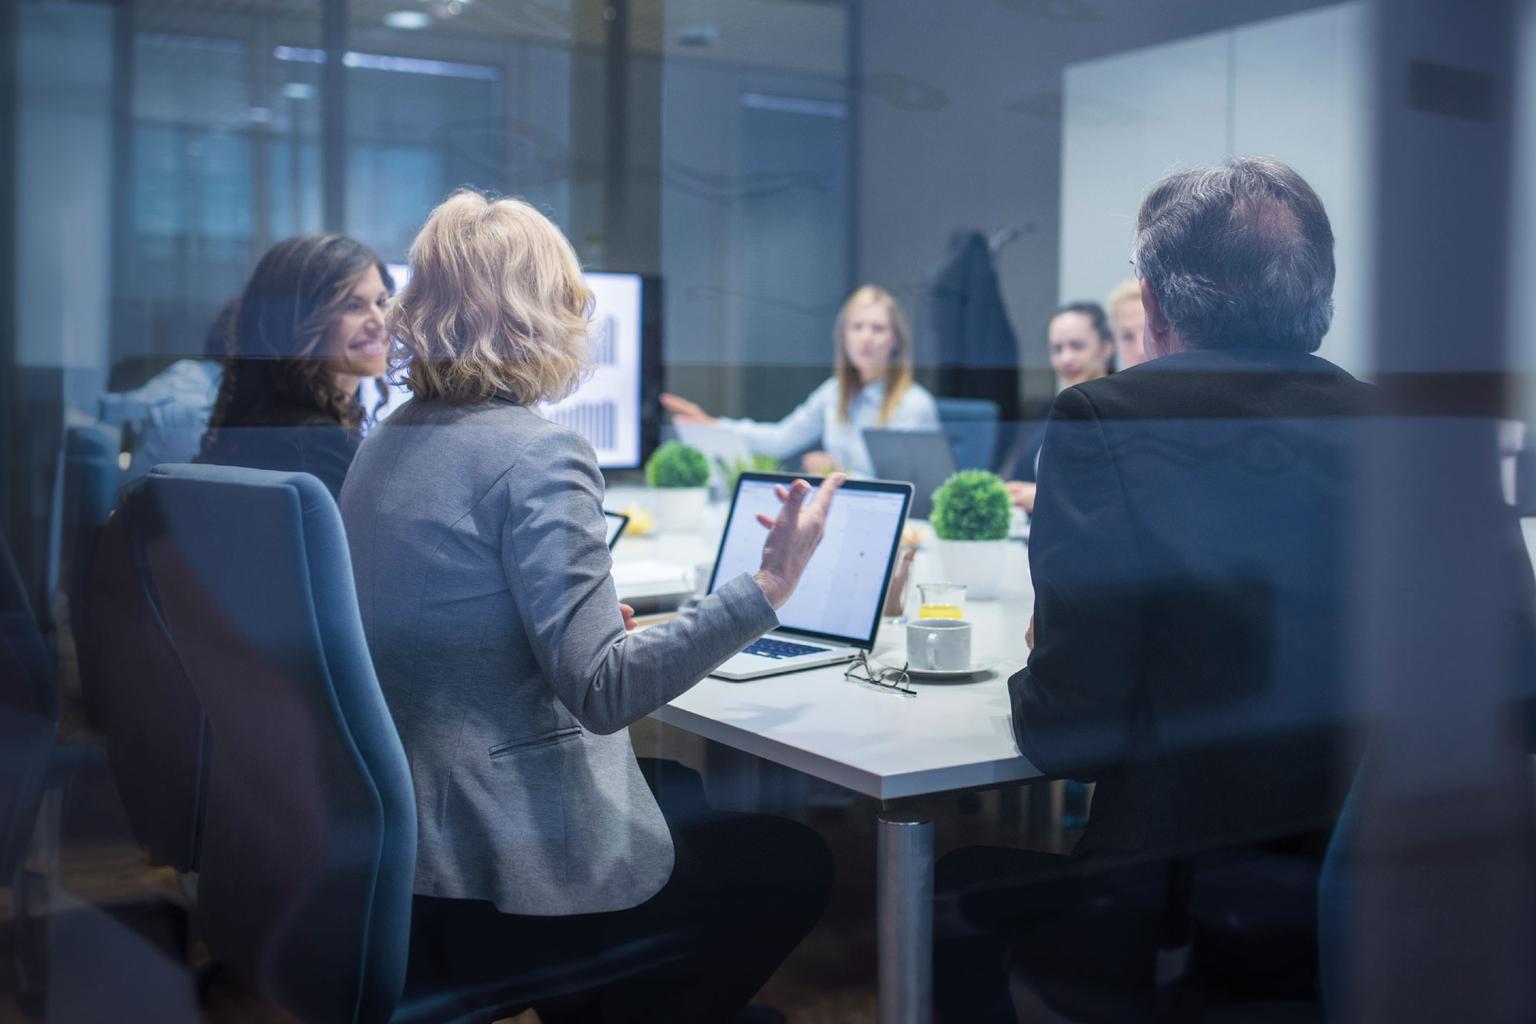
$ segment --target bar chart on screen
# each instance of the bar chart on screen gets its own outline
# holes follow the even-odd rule
[[[583,435],[599,451],[612,450],[616,447],[617,435],[616,427],[617,415],[617,403],[610,400],[595,402],[583,402],[552,407],[548,414],[551,420]]]
[[[594,366],[614,366],[618,364],[615,333],[618,329],[614,316],[609,315],[597,317],[592,323],[590,332]]]
[[[595,298],[588,334],[591,374],[572,395],[558,402],[542,406],[540,412],[549,419],[584,436],[592,446],[602,467],[623,467],[639,465],[641,444],[642,326],[642,280],[637,274],[589,273],[584,277]]]

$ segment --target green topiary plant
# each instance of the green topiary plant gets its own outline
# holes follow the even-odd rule
[[[996,474],[983,470],[962,470],[952,475],[934,492],[931,519],[935,532],[940,539],[972,541],[1007,539],[1011,516],[1011,501],[1004,483]]]
[[[692,488],[703,487],[708,484],[710,473],[709,464],[703,453],[696,449],[676,441],[670,441],[658,447],[645,466],[645,477],[650,486],[658,488]]]
[[[779,461],[771,456],[755,454],[748,459],[737,459],[729,463],[722,458],[716,458],[715,464],[720,476],[726,494],[734,493],[737,481],[742,472],[764,472],[775,473],[780,471]]]

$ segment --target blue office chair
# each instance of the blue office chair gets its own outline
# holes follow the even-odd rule
[[[96,532],[112,512],[121,475],[118,461],[121,445],[121,431],[95,422],[69,425],[65,432],[63,478],[63,523],[62,554],[64,561],[63,585],[73,601],[78,599],[80,578],[87,567]]]
[[[81,908],[75,900],[67,913],[60,907],[65,895],[57,882],[60,867],[64,797],[79,770],[95,762],[102,751],[88,739],[58,741],[59,700],[50,654],[5,541],[0,536],[0,883],[12,886],[14,967],[18,996],[27,1006],[44,998],[52,1000],[71,982],[58,976],[62,965],[80,965],[80,947],[73,939],[82,919],[114,918],[114,936],[137,930],[133,956],[138,957],[146,939],[173,950],[185,948],[184,913],[159,894],[128,893],[99,908]],[[98,994],[110,992],[128,1017],[152,1002],[150,989],[123,1003],[123,988],[106,985],[97,987]],[[35,896],[46,890],[47,921],[32,912]],[[28,855],[36,855],[43,874],[28,869]],[[57,955],[61,943],[70,948],[70,956]],[[87,924],[92,937],[102,930]]]
[[[67,424],[59,441],[48,506],[46,548],[33,606],[49,643],[56,646],[59,640],[54,619],[54,599],[61,591],[68,599],[71,622],[78,622],[80,579],[87,564],[95,531],[108,517],[121,474],[117,464],[120,430],[92,421]]]
[[[135,839],[153,864],[170,866],[181,872],[196,871],[198,837],[208,770],[208,740],[206,719],[164,622],[146,564],[145,537],[158,529],[159,514],[143,485],[129,487],[119,508],[99,531],[91,564],[82,578],[83,596],[75,634],[86,720],[104,736],[113,779]]]
[[[47,782],[50,757],[55,746],[59,707],[51,662],[40,630],[5,538],[0,535],[0,880],[9,881],[20,867],[27,851],[36,817]]]
[[[298,1017],[309,1022],[488,1020],[646,968],[675,955],[662,940],[646,947],[608,950],[575,964],[510,963],[507,975],[495,983],[455,987],[450,978],[407,976],[417,824],[414,795],[404,753],[378,685],[363,634],[341,519],[329,492],[312,476],[213,466],[163,465],[152,471],[145,484],[160,518],[145,539],[147,563],[171,637],[209,721],[211,755],[199,858],[197,920],[212,955]]]
[[[57,780],[52,769],[59,710],[52,663],[40,628],[5,539],[0,534],[0,884],[12,888],[14,968],[18,992],[28,996],[39,986],[38,942],[32,931],[31,896],[34,881],[25,869],[38,814],[47,788]]]
[[[957,467],[961,469],[993,469],[996,463],[999,432],[999,406],[990,400],[946,398],[938,397],[936,401],[941,427],[951,440]]]

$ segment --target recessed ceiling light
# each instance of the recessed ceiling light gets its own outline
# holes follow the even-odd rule
[[[411,10],[398,10],[386,14],[383,20],[387,27],[404,30],[416,30],[424,28],[431,24],[431,17],[423,11]]]
[[[294,100],[307,100],[313,98],[315,91],[314,87],[308,83],[296,82],[290,82],[283,86],[282,93],[284,97]]]
[[[680,46],[697,48],[710,47],[719,40],[719,29],[714,23],[696,23],[682,26],[678,32],[677,41]]]

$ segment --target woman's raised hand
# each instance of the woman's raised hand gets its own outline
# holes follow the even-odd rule
[[[754,577],[775,609],[782,607],[792,595],[808,562],[821,541],[833,496],[847,478],[841,473],[834,473],[823,481],[814,498],[807,504],[805,499],[812,489],[807,481],[798,478],[789,487],[777,486],[774,491],[782,504],[777,516],[772,518],[759,512],[756,518],[769,532],[764,545],[761,567]]]
[[[711,416],[695,403],[680,396],[667,393],[661,393],[660,398],[661,403],[666,410],[672,414],[674,421],[684,423],[713,424],[717,422],[716,418]]]

